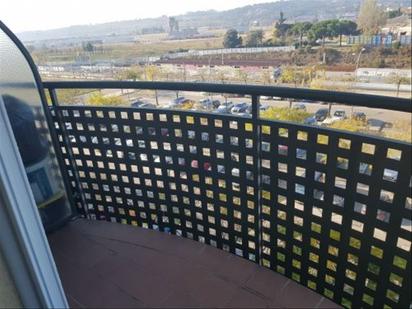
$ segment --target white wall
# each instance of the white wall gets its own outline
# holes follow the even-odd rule
[[[0,251],[0,308],[21,308],[22,306],[21,302],[13,281],[10,276],[7,266]]]

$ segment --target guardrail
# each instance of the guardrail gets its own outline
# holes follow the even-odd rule
[[[91,219],[114,221],[158,230],[193,239],[233,253],[283,274],[346,307],[409,307],[411,303],[411,158],[411,144],[349,132],[259,118],[259,95],[315,100],[411,112],[411,102],[404,99],[346,93],[257,86],[146,82],[44,82],[44,86],[49,92],[53,104],[51,108],[67,170],[79,212]],[[192,111],[85,106],[59,106],[55,90],[71,88],[110,88],[194,91],[247,94],[252,97],[252,118]]]
[[[234,54],[248,54],[257,53],[280,52],[289,52],[295,50],[295,46],[277,46],[275,47],[254,47],[232,48],[215,49],[203,50],[193,50],[185,52],[172,53],[164,54],[161,58],[166,58],[173,59],[186,57],[191,56],[206,56],[211,55]]]

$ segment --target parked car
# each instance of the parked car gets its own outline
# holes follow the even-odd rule
[[[367,122],[367,128],[370,132],[371,131],[379,132],[383,130],[383,128],[390,128],[394,125],[391,123],[387,122],[377,119],[369,119]]]
[[[343,120],[347,118],[346,116],[346,112],[343,110],[339,110],[335,111],[332,117],[327,117],[322,123],[322,125],[330,125],[337,121],[339,121]]]
[[[212,100],[212,103],[214,108],[218,108],[221,104],[222,103],[218,100]]]
[[[270,96],[260,96],[260,99],[265,100],[271,100],[274,98]]]
[[[144,103],[140,105],[139,104],[138,108],[146,108],[153,109],[158,107],[154,104],[150,103]]]
[[[333,115],[334,118],[338,120],[343,120],[347,118],[346,113],[344,110],[336,110]]]
[[[281,155],[287,156],[288,154],[288,146],[286,145],[279,145],[278,148],[278,154]]]
[[[239,114],[246,113],[247,110],[249,106],[247,103],[243,102],[241,103],[236,103],[231,110],[231,113],[234,114]]]
[[[213,100],[209,98],[205,99],[203,99],[199,101],[200,104],[202,108],[207,109],[212,109],[216,108],[220,105],[220,101],[218,100]]]
[[[364,163],[360,163],[359,168],[359,173],[364,174],[370,175],[372,171],[372,169],[371,165]]]
[[[252,104],[250,103],[248,103],[245,113],[247,114],[251,114],[252,112]]]
[[[271,107],[269,105],[265,104],[260,104],[259,109],[261,111],[266,111]]]
[[[169,108],[178,108],[178,106],[180,106],[182,101],[186,99],[183,97],[179,97],[173,100],[168,104],[164,107]]]
[[[193,108],[193,107],[196,102],[190,99],[186,99],[181,102],[181,107],[178,108],[183,109],[189,109]]]
[[[201,107],[201,108],[210,110],[213,109],[213,101],[210,99],[203,99],[199,101],[199,103]]]
[[[213,113],[226,114],[230,114],[233,107],[234,106],[233,103],[229,102],[227,103],[222,103],[218,108],[213,111]]]
[[[193,100],[187,99],[184,97],[180,97],[175,99],[167,105],[165,106],[166,108],[175,109],[192,109],[195,103]]]
[[[318,110],[317,110],[314,116],[316,120],[316,121],[320,122],[324,121],[327,117],[329,113],[329,110],[326,108],[322,108]]]
[[[248,104],[245,110],[244,110],[240,112],[235,113],[231,112],[233,114],[239,116],[248,116],[250,117],[252,113],[252,104],[248,103]]]
[[[246,108],[244,112],[236,113],[236,115],[243,116],[250,116],[252,113],[252,104],[248,103]]]
[[[315,116],[309,116],[311,117],[306,117],[308,118],[304,119],[304,124],[309,125],[313,125],[317,124],[317,120],[316,120]]]
[[[299,110],[306,111],[306,105],[302,103],[296,103],[293,105],[293,109]]]
[[[395,182],[398,178],[398,172],[393,170],[385,169],[384,172],[383,179],[389,181]]]
[[[363,112],[355,112],[352,114],[352,118],[356,120],[362,121],[366,121],[366,114]]]
[[[137,100],[133,102],[132,101],[131,106],[136,108],[141,106],[142,105],[148,103],[142,100]]]

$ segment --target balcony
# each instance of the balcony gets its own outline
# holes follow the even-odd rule
[[[410,103],[399,99],[315,91],[249,86],[157,83],[89,82],[48,82],[44,84],[54,102],[50,108],[78,211],[84,218],[128,224],[190,239],[226,251],[274,271],[274,280],[278,273],[346,307],[384,306],[399,307],[410,306],[410,290],[411,198],[411,144],[360,134],[259,118],[259,94],[304,98],[410,111]],[[140,88],[216,92],[239,92],[250,95],[254,106],[251,118],[191,111],[160,109],[134,109],[125,107],[59,106],[55,90],[62,88]],[[296,300],[301,299],[298,295],[305,292],[296,289]],[[387,178],[388,170],[395,177]],[[274,290],[283,290],[280,283]]]
[[[260,96],[272,96],[320,101],[411,113],[411,102],[404,99],[345,93],[274,87],[189,83],[97,81],[93,82],[42,82],[37,80],[41,98],[48,94],[52,104],[43,106],[45,118],[39,109],[37,121],[52,133],[50,138],[76,219],[48,236],[68,299],[72,307],[313,307],[375,307],[408,308],[411,303],[411,144],[380,137],[290,122],[276,121],[259,117]],[[252,110],[250,117],[173,109],[60,105],[57,94],[60,89],[141,89],[241,94],[251,96]],[[22,88],[14,87],[15,94]]]

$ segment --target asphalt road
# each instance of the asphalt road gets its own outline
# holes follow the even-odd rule
[[[336,110],[344,110],[348,116],[353,112],[364,112],[368,118],[374,118],[393,123],[400,120],[403,121],[407,121],[411,122],[411,118],[410,114],[402,112],[379,109],[376,109],[364,107],[356,107],[352,108],[351,106],[339,104],[332,104],[332,113]],[[131,91],[122,96],[129,102],[139,99],[155,104],[156,102],[154,91]],[[160,107],[166,105],[178,96],[175,91],[158,91],[158,100]],[[202,93],[196,92],[184,92],[182,91],[178,93],[179,97],[183,97],[198,101],[202,99],[208,98],[208,96]],[[275,107],[289,107],[289,101],[267,100],[261,99],[261,104],[266,104]],[[327,108],[328,104],[314,103],[309,103],[305,102],[306,110],[310,113],[314,113],[321,108]],[[245,97],[229,97],[227,100],[235,103],[242,102],[250,103],[252,99]],[[121,95],[120,90],[106,90],[104,93],[114,95]],[[212,95],[213,100],[218,100],[225,103],[225,98],[220,95]]]

